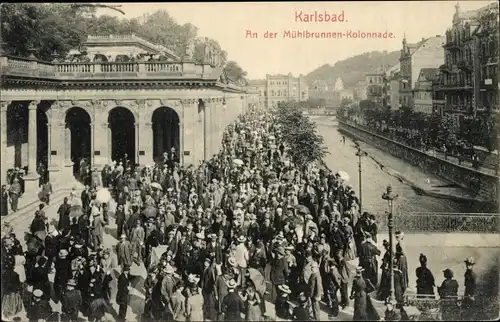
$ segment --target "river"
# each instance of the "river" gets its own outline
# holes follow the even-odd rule
[[[418,168],[410,165],[401,160],[361,142],[361,147],[368,152],[368,156],[362,158],[362,201],[363,211],[373,211],[377,212],[388,210],[386,201],[382,200],[381,196],[388,185],[392,185],[393,192],[399,196],[394,205],[399,211],[410,212],[445,212],[468,213],[479,212],[476,206],[466,201],[455,200],[431,197],[417,194],[413,188],[399,179],[389,174],[381,167],[380,163],[408,176],[418,176],[428,178],[430,183],[443,184],[442,180],[434,176],[425,173]],[[330,153],[325,158],[326,165],[333,171],[343,170],[350,175],[349,183],[357,193],[359,192],[358,169],[358,159],[353,141],[347,137],[344,145],[342,141],[342,136],[337,130],[336,122],[330,117],[313,117],[312,120],[316,123],[318,134],[322,135]]]

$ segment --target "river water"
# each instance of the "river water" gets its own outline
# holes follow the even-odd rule
[[[399,195],[395,203],[396,210],[407,212],[437,212],[470,213],[482,212],[486,209],[478,209],[477,206],[466,201],[459,201],[420,195],[415,192],[412,187],[384,171],[374,159],[383,164],[387,163],[397,171],[411,177],[419,176],[434,181],[434,177],[430,176],[419,169],[404,162],[380,150],[371,147],[367,149],[369,156],[362,158],[362,201],[363,211],[374,212],[382,212],[388,210],[386,201],[382,200],[381,196],[388,185],[392,185],[394,193]],[[342,141],[342,136],[337,130],[336,122],[330,117],[312,118],[316,124],[318,133],[322,135],[330,153],[324,160],[332,171],[342,170],[348,173],[350,177],[349,183],[357,193],[359,192],[358,171],[358,159],[353,141],[347,137],[344,145]],[[362,142],[362,146],[370,147]]]

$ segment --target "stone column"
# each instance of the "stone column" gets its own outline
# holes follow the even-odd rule
[[[101,163],[98,161],[100,161],[98,157],[96,160],[96,157],[94,153],[94,136],[96,135],[94,132],[94,124],[92,123],[89,124],[90,130],[90,158],[89,162],[90,162],[92,167],[96,166],[94,165]]]
[[[209,150],[209,128],[210,130],[209,123],[209,117],[208,113],[209,113],[208,109],[210,108],[209,105],[208,100],[204,100],[204,104],[202,112],[203,128],[203,139],[204,161],[208,161],[210,157]]]
[[[182,161],[182,164],[194,164],[195,156],[196,155],[194,147],[194,122],[198,119],[195,119],[195,115],[193,111],[196,107],[195,104],[195,100],[189,99],[185,99],[181,101],[182,109],[182,114],[179,120],[180,126],[179,126],[181,142],[179,148],[179,156]],[[188,155],[184,155],[184,152],[188,152]]]
[[[36,193],[39,188],[39,176],[37,172],[36,173],[37,167],[37,108],[40,101],[32,101],[29,105],[29,116],[28,139],[28,174],[24,177],[25,185],[25,192]]]
[[[7,184],[7,178],[6,173],[9,167],[9,163],[8,159],[5,154],[6,154],[7,148],[7,111],[9,104],[10,106],[11,101],[0,101],[0,127],[1,131],[0,135],[1,139],[0,151],[2,151],[1,161],[0,176],[0,184]]]
[[[111,163],[113,161],[112,158],[112,132],[111,125],[108,123],[104,123],[103,126],[105,129],[107,137],[107,144],[106,148],[107,156],[108,163]]]
[[[110,141],[108,122],[102,123],[93,123],[89,124],[91,132],[91,139],[90,146],[91,154],[92,166],[97,168],[98,171],[101,171],[104,166],[109,163],[110,157],[110,148],[109,139]],[[94,155],[97,150],[99,155]]]
[[[49,134],[50,138],[50,164],[48,169],[49,173],[49,179],[53,185],[57,184],[60,182],[66,182],[72,175],[72,167],[68,168],[67,172],[64,172],[65,168],[65,123],[58,122],[57,118],[52,115],[50,130]],[[51,153],[54,152],[54,155]]]
[[[139,123],[139,127],[138,129],[140,132],[139,137],[139,141],[137,146],[138,154],[138,163],[142,166],[153,163],[153,124],[149,122],[147,123]],[[140,151],[144,151],[141,156]]]
[[[139,123],[137,122],[134,124],[135,128],[135,139],[134,158],[134,163],[139,163],[139,145],[140,140],[139,127]]]
[[[64,167],[63,171],[65,174],[65,176],[70,176],[73,172],[73,162],[71,158],[71,125],[67,123],[65,124],[64,133],[64,138],[65,146],[64,148],[65,152]]]

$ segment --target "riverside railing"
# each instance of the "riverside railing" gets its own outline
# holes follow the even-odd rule
[[[188,73],[185,68],[185,63],[175,62],[100,62],[78,63],[63,62],[59,63],[51,63],[14,57],[0,57],[0,72],[4,75],[52,78],[57,79],[72,79],[105,78],[140,77],[144,78],[151,77],[169,77],[182,76],[186,74],[195,74],[201,77],[203,73],[203,68],[199,69],[200,68],[190,67]]]
[[[395,229],[410,233],[429,233],[433,232],[452,233],[500,233],[500,214],[496,213],[471,213],[431,212],[404,212],[398,211],[393,215]],[[387,231],[388,217],[387,212],[373,212],[377,220],[378,229],[381,231]]]
[[[405,308],[409,316],[410,320],[431,321],[442,320],[442,315],[443,307],[454,307],[454,313],[456,314],[456,318],[461,318],[468,309],[463,305],[465,296],[461,295],[444,299],[440,299],[439,296],[416,294],[409,294],[404,296]],[[474,315],[479,320],[492,320],[492,318],[498,317],[498,304],[495,303],[495,299],[487,298],[483,296],[475,296]],[[415,312],[408,308],[416,308],[418,312]]]
[[[480,169],[473,168],[471,160],[467,161],[463,158],[459,161],[458,157],[452,154],[445,154],[441,151],[435,151],[436,155],[435,156],[453,163],[476,170],[483,171],[491,175],[496,175],[498,168],[498,157],[495,157],[495,161],[488,158],[483,157],[480,161]],[[341,121],[353,127],[358,128],[367,132],[375,134],[387,139],[394,141],[400,144],[409,146],[422,152],[427,154],[418,143],[418,141],[410,139],[406,139],[393,133],[379,130],[347,120],[341,118]]]

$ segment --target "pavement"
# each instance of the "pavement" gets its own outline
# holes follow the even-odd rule
[[[439,284],[442,279],[438,271],[450,267],[456,274],[459,284],[463,285],[463,274],[465,270],[463,259],[468,256],[473,256],[477,263],[476,267],[481,268],[491,257],[493,247],[498,247],[499,243],[498,235],[494,236],[485,235],[475,236],[472,240],[470,234],[406,234],[405,239],[405,250],[410,255],[408,259],[410,283],[407,293],[415,293],[415,285],[414,270],[418,265],[418,254],[423,253],[427,255],[429,262],[429,267],[434,273]],[[132,283],[131,300],[127,317],[127,321],[138,321],[143,311],[144,305],[144,296],[142,288],[146,274],[145,267],[132,267],[132,273],[136,277]],[[23,237],[32,219],[32,214],[27,213],[11,222],[15,233],[24,245]],[[116,227],[112,212],[110,212],[110,222],[104,237],[104,243],[106,247],[111,247],[117,244]],[[65,195],[63,193],[60,197],[54,198],[53,202],[45,209],[51,225],[57,225],[57,210]],[[322,304],[321,320],[351,320],[353,315],[352,302],[351,305],[340,312],[339,316],[335,318],[329,318],[326,307]],[[274,304],[266,301],[267,315],[274,319]],[[374,301],[375,308],[383,314],[384,306],[382,302]],[[116,296],[116,277],[112,283],[112,299]],[[111,320],[118,310],[118,306],[113,304],[114,311],[107,316]],[[386,236],[378,235],[378,246],[382,250],[382,241]],[[357,265],[357,259],[349,263],[352,273]],[[60,304],[50,302],[55,311],[60,310]],[[24,322],[27,317],[23,313],[17,316]],[[114,209],[115,205],[113,200],[110,204],[110,210]],[[119,268],[113,275],[117,277],[119,273]],[[53,274],[49,279],[53,281]]]

